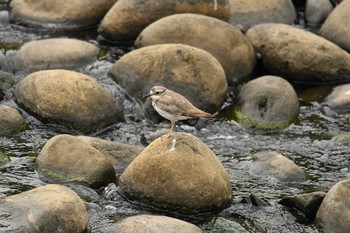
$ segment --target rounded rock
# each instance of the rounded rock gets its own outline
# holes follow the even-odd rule
[[[246,35],[251,42],[256,51],[262,55],[262,64],[271,74],[281,76],[293,82],[304,83],[327,83],[348,82],[350,79],[350,55],[333,43],[323,38],[312,33],[288,25],[278,24],[260,24],[249,29]]]
[[[288,182],[294,182],[305,181],[306,177],[302,169],[298,166],[291,160],[279,153],[274,151],[263,151],[257,153],[253,155],[253,160],[251,165],[249,169],[252,173],[263,176],[267,176],[275,178],[281,181]]]
[[[143,202],[152,204],[153,206],[186,214],[189,214],[212,211],[220,211],[230,205],[232,198],[232,194],[231,187],[228,175],[224,168],[214,153],[202,142],[197,138],[191,135],[184,133],[174,133],[171,135],[166,135],[165,138],[159,138],[154,141],[141,152],[122,174],[119,180],[119,184],[123,193],[130,198]]]
[[[2,225],[0,230],[8,232],[36,232],[49,233],[53,232],[62,233],[81,233],[86,232],[88,221],[87,211],[86,210],[83,202],[78,195],[67,187],[51,184],[53,185],[48,185],[15,195],[7,197],[0,201],[0,207],[2,212],[7,214],[2,216],[2,220],[6,219],[7,226]]]
[[[98,31],[102,36],[108,40],[115,41],[127,41],[134,40],[138,35],[146,26],[159,19],[169,15],[181,13],[194,13],[207,15],[227,21],[229,16],[230,10],[228,0],[217,0],[213,1],[201,0],[192,1],[174,0],[167,0],[163,1],[151,0],[146,1],[140,0],[119,0],[106,15],[99,26]]]
[[[143,95],[148,94],[151,87],[158,85],[164,86],[183,95],[198,108],[208,112],[215,112],[219,110],[226,97],[227,87],[227,83],[224,70],[218,61],[206,51],[186,45],[176,44],[164,44],[149,46],[135,50],[126,54],[114,64],[108,74],[130,94],[137,98],[141,98]]]
[[[11,134],[24,130],[26,126],[24,119],[20,113],[15,109],[9,106],[2,104],[0,104],[0,134]]]
[[[306,2],[305,13],[305,17],[307,24],[313,26],[317,26],[321,25],[332,11],[333,10],[333,6],[330,0],[307,0]]]
[[[245,31],[254,26],[258,24],[265,23],[280,23],[292,25],[296,19],[296,11],[293,4],[292,0],[264,0],[266,1],[256,0],[243,1],[239,0],[229,0],[231,8],[231,12],[229,22]]]
[[[229,84],[235,83],[250,75],[255,66],[255,52],[252,46],[248,40],[238,29],[226,22],[207,16],[195,14],[176,14],[161,19],[151,24],[142,31],[135,42],[136,47],[142,47],[157,44],[175,43],[184,44],[199,48],[208,52],[217,59],[225,70],[227,80]],[[215,36],[207,37],[207,36],[215,31]]]
[[[29,72],[48,69],[67,69],[71,70],[78,69],[84,66],[92,63],[97,60],[97,57],[99,53],[99,48],[96,46],[87,42],[74,39],[62,38],[56,38],[52,39],[46,39],[25,43],[17,52],[15,58],[17,69],[23,69]]]
[[[128,217],[121,221],[116,224],[116,232],[131,233],[173,233],[177,232],[186,233],[201,233],[202,231],[201,229],[194,225],[181,220],[165,216],[143,215],[136,216]]]
[[[342,1],[331,13],[323,24],[319,32],[320,35],[338,45],[348,51],[350,51],[350,1]]]
[[[350,84],[345,84],[336,87],[332,90],[331,94],[326,98],[325,103],[328,107],[329,106],[337,112],[343,114],[350,113]]]
[[[123,112],[117,100],[92,78],[82,74],[73,71],[61,70],[49,70],[45,71],[39,71],[29,75],[19,82],[15,90],[15,94],[18,104],[37,116],[46,122],[56,123],[84,132],[93,132],[104,127],[124,120]]]
[[[117,0],[101,0],[97,1],[91,0],[88,1],[84,0],[59,1],[51,0],[31,1],[13,0],[10,4],[11,11],[10,18],[11,22],[13,22],[39,28],[58,29],[70,30],[90,27],[96,25]]]
[[[68,135],[58,135],[50,139],[41,150],[37,159],[37,163],[41,172],[50,177],[63,182],[78,182],[87,184],[93,187],[100,187],[116,181],[116,176],[112,165],[106,156],[84,141],[84,140],[74,136]]]
[[[349,209],[350,203],[350,180],[348,179],[340,182],[336,184],[328,191],[317,212],[315,222],[319,227],[323,229],[324,232],[341,233],[348,232],[350,228],[350,207]]]
[[[269,130],[282,129],[287,127],[298,118],[299,112],[299,103],[297,95],[292,85],[282,78],[275,76],[263,76],[245,84],[240,91],[234,109],[234,116],[239,123],[245,126],[260,129]]]

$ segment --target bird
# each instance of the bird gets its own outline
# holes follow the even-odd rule
[[[188,100],[182,95],[173,91],[162,86],[155,86],[150,89],[149,94],[144,96],[144,98],[151,97],[152,101],[152,105],[155,110],[163,117],[171,122],[171,127],[169,132],[172,133],[174,129],[176,122],[180,120],[185,120],[194,118],[213,119],[216,117],[211,114],[201,110],[196,107]]]

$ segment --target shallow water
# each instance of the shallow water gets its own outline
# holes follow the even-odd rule
[[[173,213],[166,213],[144,206],[129,202],[118,194],[118,188],[112,184],[106,187],[96,190],[77,184],[66,184],[80,195],[87,203],[89,214],[89,232],[110,232],[115,222],[127,216],[144,213],[160,213],[178,217],[194,223],[207,232],[284,232],[288,233],[311,232],[318,232],[314,225],[303,220],[298,212],[289,210],[277,203],[284,196],[321,190],[326,191],[337,182],[350,178],[349,148],[347,144],[336,143],[331,137],[350,132],[349,115],[338,115],[326,107],[321,105],[322,98],[329,90],[311,88],[297,87],[301,104],[299,121],[284,130],[276,132],[262,132],[244,129],[227,116],[233,101],[230,95],[218,119],[209,122],[200,120],[179,123],[176,130],[190,133],[200,138],[214,151],[228,172],[232,183],[234,200],[231,206],[220,213],[204,216],[179,216]],[[168,129],[170,124],[166,121],[155,123],[144,117],[141,101],[132,98],[124,93],[123,89],[111,80],[106,74],[114,62],[125,53],[134,48],[126,46],[116,46],[105,44],[98,40],[95,31],[70,33],[62,35],[58,32],[36,31],[8,24],[7,11],[0,11],[0,62],[2,70],[12,73],[13,69],[10,59],[19,45],[26,41],[57,36],[68,36],[92,42],[104,48],[100,60],[79,71],[93,77],[124,105],[126,122],[113,125],[90,136],[141,146],[148,143]],[[66,133],[78,135],[79,133],[57,125],[44,124],[19,108],[29,126],[27,130],[11,137],[0,136],[0,151],[11,157],[11,162],[0,168],[0,197],[5,197],[26,191],[53,182],[42,177],[36,170],[35,159],[46,141],[57,134]],[[247,167],[254,153],[263,150],[276,150],[291,159],[304,170],[308,177],[307,181],[299,183],[287,183],[266,177],[262,177],[249,173]],[[18,108],[13,97],[13,88],[6,93],[5,103]],[[266,204],[255,206],[246,201],[252,194]],[[15,81],[21,80],[26,74],[19,72],[15,74]]]

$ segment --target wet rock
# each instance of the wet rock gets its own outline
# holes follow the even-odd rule
[[[47,176],[63,182],[77,182],[86,184],[93,187],[100,187],[116,181],[116,176],[112,165],[106,156],[90,145],[85,140],[71,135],[58,135],[47,141],[47,142],[40,152],[37,161],[39,168],[39,170]]]
[[[15,83],[14,79],[12,74],[5,72],[1,70],[0,71],[0,100],[2,100],[4,98],[5,94]]]
[[[93,137],[81,136],[77,137],[82,139],[99,151],[105,155],[112,164],[117,174],[121,174],[125,169],[135,158],[143,149],[142,147],[111,141],[101,139]]]
[[[331,13],[326,20],[322,26],[319,32],[321,36],[329,40],[343,48],[348,51],[350,51],[350,1],[342,1]]]
[[[326,194],[325,192],[320,191],[316,192],[315,192],[303,194],[284,197],[279,203],[285,206],[295,208],[302,212],[305,216],[308,219],[313,221],[316,215],[318,209]]]
[[[197,107],[205,111],[213,113],[219,110],[226,97],[227,87],[227,83],[224,71],[219,62],[211,55],[206,51],[186,45],[176,44],[164,44],[149,46],[132,51],[125,55],[114,64],[108,74],[132,96],[139,98],[149,93],[150,88],[156,85],[164,86],[183,95],[187,98]]]
[[[20,113],[15,109],[11,107],[4,104],[0,104],[0,134],[4,134],[6,135],[15,133],[24,130],[26,126],[24,119]]]
[[[350,223],[349,219],[350,213],[350,180],[349,179],[340,182],[336,184],[329,190],[320,206],[316,216],[315,222],[324,232],[341,233],[348,232],[350,228]]]
[[[1,152],[0,153],[0,166],[1,166],[9,162],[10,162],[10,161],[9,157],[4,154]]]
[[[318,26],[322,24],[331,12],[333,10],[333,6],[330,0],[308,0],[306,1],[305,14],[305,18],[307,22],[308,25],[313,26]]]
[[[345,84],[336,87],[332,90],[331,94],[326,98],[325,103],[325,104],[329,106],[334,110],[339,113],[350,113],[350,84]]]
[[[244,31],[246,31],[253,26],[263,23],[280,23],[292,25],[296,19],[296,11],[293,4],[291,0],[267,0],[263,1],[257,0],[244,1],[238,0],[229,0],[231,8],[231,12],[229,22],[234,25],[240,28]]]
[[[16,68],[26,70],[29,72],[48,69],[72,69],[70,70],[78,69],[97,60],[97,57],[99,53],[98,47],[87,42],[74,39],[62,38],[56,38],[52,39],[46,39],[28,42],[23,45],[17,52],[15,58]]]
[[[117,0],[110,0],[88,1],[79,0],[65,1],[44,0],[40,1],[31,1],[13,0],[10,4],[11,11],[10,18],[11,22],[17,23],[39,28],[59,29],[63,29],[67,30],[87,28],[98,24],[101,19]]]
[[[4,198],[5,199],[0,200],[0,206],[2,217],[0,220],[1,230],[7,232],[36,232],[49,233],[53,232],[62,233],[81,233],[86,232],[88,220],[87,213],[83,202],[76,193],[66,187],[58,185],[47,185],[25,192]]]
[[[169,0],[163,1],[151,0],[147,1],[139,0],[119,0],[106,15],[99,26],[98,31],[104,38],[114,41],[127,41],[134,40],[138,35],[146,26],[159,19],[169,15],[181,13],[193,13],[206,15],[228,21],[230,10],[228,0],[217,0],[213,1],[201,0],[190,1],[176,0]]]
[[[208,222],[207,220],[206,223],[202,224],[201,228],[205,231],[203,232],[213,232],[232,233],[248,233],[248,231],[242,226],[237,222],[231,219],[227,219],[223,217],[214,217]]]
[[[116,224],[116,232],[131,233],[173,233],[177,232],[186,233],[202,233],[201,229],[194,225],[181,220],[165,216],[145,215],[139,215],[137,216],[128,217],[121,221]]]
[[[135,42],[136,47],[142,47],[157,44],[175,43],[184,44],[203,49],[215,57],[224,68],[229,85],[242,80],[242,78],[247,77],[252,71],[255,65],[255,52],[247,38],[235,27],[223,21],[207,16],[195,14],[175,14],[161,19],[151,24],[142,31]],[[215,36],[207,36],[214,32],[215,30]]]
[[[281,181],[288,182],[297,182],[306,180],[305,174],[304,174],[303,170],[299,167],[291,160],[279,153],[274,151],[263,151],[257,153],[253,155],[253,160],[251,165],[249,168],[251,172],[258,175],[272,177]]]
[[[49,70],[47,71],[40,71],[30,74],[19,83],[15,90],[15,94],[18,104],[26,109],[46,122],[50,122],[60,124],[84,132],[93,132],[104,127],[124,120],[123,112],[117,100],[93,79],[87,76],[73,71],[59,70]]]
[[[322,84],[340,82],[345,82],[350,80],[350,55],[336,45],[310,32],[287,25],[279,24],[260,24],[249,29],[246,35],[253,45],[256,51],[262,55],[262,65],[272,74],[281,76],[293,82],[306,83],[320,83]]]
[[[292,86],[285,80],[276,76],[263,76],[249,82],[242,87],[237,98],[237,102],[235,105],[234,112],[236,120],[241,124],[247,127],[252,127],[260,129],[269,130],[280,129],[288,127],[299,115],[299,104],[297,95]]]
[[[231,187],[228,175],[224,168],[213,152],[202,142],[197,138],[189,134],[174,132],[172,136],[168,134],[162,138],[158,138],[143,150],[128,167],[121,176],[119,180],[119,184],[122,192],[128,197],[163,209],[172,210],[185,214],[213,211],[219,211],[229,206],[232,199],[232,194]]]

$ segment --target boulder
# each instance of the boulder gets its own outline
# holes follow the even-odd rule
[[[305,13],[305,17],[306,21],[309,26],[320,26],[325,20],[332,11],[333,10],[333,6],[330,0],[307,0],[306,2]]]
[[[128,53],[121,58],[114,64],[108,74],[133,97],[140,98],[149,92],[150,88],[157,85],[163,86],[183,95],[198,108],[211,113],[218,111],[222,105],[226,97],[227,87],[227,83],[224,70],[218,61],[206,51],[186,45],[176,44],[162,44],[141,48]]]
[[[318,227],[322,228],[323,232],[341,233],[348,232],[350,228],[350,179],[339,182],[332,187],[327,193],[321,204],[316,216],[315,222]]]
[[[82,74],[73,71],[61,70],[46,70],[36,72],[29,75],[19,82],[15,90],[16,101],[19,105],[35,115],[45,122],[55,123],[84,132],[93,132],[107,126],[124,120],[123,112],[117,100],[92,78]]]
[[[298,166],[291,160],[279,153],[274,151],[262,151],[253,155],[253,160],[251,166],[248,168],[251,172],[260,176],[264,176],[271,177],[284,182],[294,182],[305,181],[306,177],[302,169]]]
[[[249,29],[246,35],[253,45],[256,51],[261,54],[262,59],[262,64],[271,74],[281,76],[293,82],[302,83],[321,84],[325,84],[341,82],[349,82],[350,78],[350,55],[333,43],[325,39],[310,32],[287,25],[279,24],[260,24]]]
[[[62,233],[81,233],[86,232],[88,221],[87,211],[86,210],[83,202],[77,194],[68,188],[60,185],[47,185],[25,192],[4,198],[0,200],[0,207],[2,215],[0,221],[1,231],[6,232],[34,232],[49,233],[53,232]]]
[[[232,194],[231,187],[228,175],[224,168],[214,153],[202,142],[197,138],[189,134],[175,132],[157,139],[148,146],[137,156],[123,173],[119,180],[119,186],[123,195],[135,200],[150,204],[156,207],[168,210],[172,210],[184,214],[191,214],[211,211],[215,212],[220,211],[230,205],[232,198]]]
[[[23,117],[22,116],[15,108],[8,106],[4,104],[0,104],[0,134],[4,134],[6,135],[15,133],[23,130],[26,128],[26,124]]]
[[[263,0],[265,1],[257,0],[242,1],[240,0],[229,0],[231,8],[230,18],[229,21],[231,24],[236,26],[244,31],[246,31],[250,28],[258,24],[265,23],[280,23],[292,25],[296,19],[296,11],[293,4],[292,0]]]
[[[285,80],[276,76],[263,76],[249,82],[242,87],[238,95],[234,108],[234,118],[241,124],[246,127],[248,127],[266,130],[271,130],[282,129],[287,127],[298,118],[299,112],[299,104],[297,95],[293,87]]]
[[[175,43],[184,44],[199,48],[208,52],[217,59],[225,70],[227,81],[231,85],[240,81],[244,78],[250,75],[255,66],[255,51],[248,40],[238,29],[226,22],[207,16],[195,14],[176,14],[161,19],[149,25],[140,33],[135,42],[136,47],[142,47],[157,44]],[[207,36],[214,32],[216,36]]]
[[[350,1],[342,1],[331,13],[323,24],[319,32],[320,35],[338,45],[344,49],[350,52]]]
[[[187,1],[179,0],[165,0],[161,1],[155,0],[150,0],[146,1],[140,0],[119,0],[106,15],[99,26],[98,31],[105,39],[113,41],[130,41],[135,39],[138,35],[146,26],[159,19],[169,15],[181,13],[193,13],[206,15],[228,21],[230,10],[228,0],[197,0],[193,1],[185,0]]]
[[[99,138],[83,136],[78,136],[78,138],[82,139],[99,151],[105,155],[112,164],[115,170],[118,175],[122,173],[125,169],[136,157],[143,149],[143,147],[136,146],[117,142],[105,140]]]
[[[96,25],[113,5],[118,0],[101,0],[97,1],[91,0],[82,0],[60,1],[51,0],[31,1],[14,0],[10,2],[10,18],[11,22],[17,23],[39,28],[60,29],[69,30],[87,28]]]
[[[181,220],[165,216],[145,215],[139,215],[137,216],[127,217],[121,221],[116,224],[116,233],[120,232],[127,233],[173,233],[177,232],[186,233],[201,233],[202,231],[201,229],[194,225]]]
[[[47,141],[45,145],[40,152],[37,161],[38,167],[41,172],[47,176],[62,182],[77,182],[86,184],[93,187],[99,187],[107,185],[109,183],[116,183],[116,176],[112,165],[106,156],[90,145],[83,139],[69,135],[57,135]]]
[[[61,38],[55,38],[51,39],[46,39],[28,42],[23,45],[16,53],[15,58],[16,69],[23,69],[29,72],[48,69],[72,69],[70,70],[78,69],[97,60],[97,57],[99,53],[99,48],[93,44],[75,39]]]
[[[350,113],[350,84],[343,84],[345,85],[341,85],[334,88],[329,96],[328,95],[324,103],[324,104],[330,107],[334,110],[339,113],[344,113],[342,114]]]

